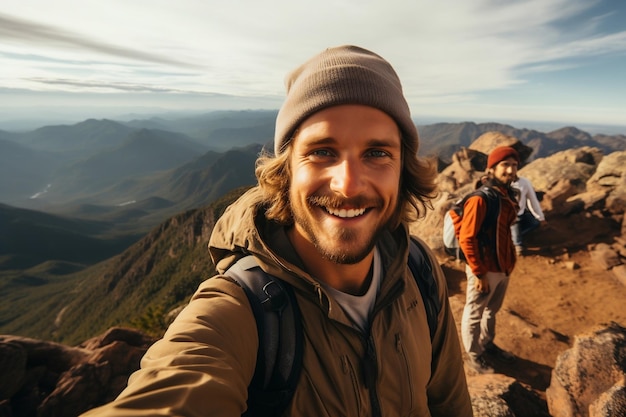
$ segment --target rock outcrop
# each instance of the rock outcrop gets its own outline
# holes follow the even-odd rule
[[[542,199],[541,206],[551,228],[537,239],[539,248],[545,254],[556,254],[553,259],[566,258],[569,250],[580,248],[588,250],[590,258],[600,268],[611,271],[617,280],[626,286],[626,151],[617,151],[605,156],[597,147],[582,147],[563,151],[524,164],[532,156],[522,143],[513,137],[497,133],[486,133],[469,146],[455,153],[451,164],[441,170],[438,177],[439,195],[432,203],[434,208],[422,219],[412,225],[411,232],[421,237],[442,256],[446,256],[442,249],[442,225],[444,214],[456,200],[472,190],[484,172],[488,153],[497,146],[505,145],[515,147],[522,157],[522,167],[518,174],[529,179]],[[517,381],[503,375],[485,375],[469,376],[468,381],[475,416],[621,416],[626,416],[625,400],[626,392],[623,369],[626,364],[626,349],[621,326],[614,325],[581,339],[573,350],[579,351],[585,346],[593,346],[596,351],[584,361],[561,357],[552,377],[550,407]],[[596,387],[584,376],[604,373]],[[575,226],[573,233],[558,233],[561,224]],[[602,352],[614,359],[594,360]],[[573,262],[571,268],[577,268]]]
[[[534,392],[528,389],[513,378],[500,374],[495,374],[491,375],[481,375],[472,377],[468,379],[468,387],[472,402],[474,417],[503,417],[520,416],[549,417],[548,410],[544,401]]]
[[[534,160],[526,165],[523,164],[531,155],[532,149],[522,143],[515,138],[498,132],[488,132],[481,136],[467,148],[462,149],[453,155],[452,162],[440,172],[437,178],[439,193],[436,199],[432,201],[433,210],[429,211],[423,219],[411,225],[411,232],[423,238],[436,251],[443,250],[442,235],[442,226],[444,214],[454,202],[475,188],[476,183],[484,173],[488,153],[497,146],[505,145],[515,147],[522,157],[522,167],[518,174],[529,179],[542,199],[541,205],[547,219],[571,216],[579,216],[582,220],[594,217],[604,219],[615,224],[615,234],[606,238],[615,240],[611,247],[618,261],[613,265],[616,278],[622,280],[626,272],[626,267],[620,268],[626,261],[626,215],[626,151],[617,151],[604,156],[599,148],[582,147],[559,152],[547,157]],[[585,240],[581,240],[576,243],[580,246],[598,242],[596,237],[592,236]],[[564,248],[573,242],[554,242],[555,246],[562,244]]]
[[[626,329],[615,323],[589,334],[575,337],[574,346],[560,355],[554,368],[550,385],[546,392],[548,406],[552,417],[605,417],[626,416]]]
[[[73,347],[51,342],[15,336],[0,336],[0,417],[28,417],[32,416],[53,417],[72,417],[96,406],[111,401],[123,390],[130,374],[139,368],[139,361],[147,349],[155,340],[132,329],[112,328],[103,335],[90,339],[79,346]]]
[[[475,183],[485,171],[487,162],[487,156],[492,149],[498,146],[510,146],[517,150],[523,163],[532,155],[533,149],[525,145],[513,136],[506,135],[500,132],[487,132],[479,137],[467,148],[463,148],[452,156],[452,163],[441,171],[438,178],[438,186],[440,191],[452,194],[464,193],[474,188]]]

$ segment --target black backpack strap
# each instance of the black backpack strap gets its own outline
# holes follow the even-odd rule
[[[293,288],[279,279],[263,272],[253,256],[247,256],[235,263],[225,274],[237,282],[244,290],[247,296],[256,320],[259,343],[255,373],[248,389],[248,409],[243,416],[280,416],[291,401],[302,367],[303,343],[303,335],[300,312]]]
[[[499,214],[500,208],[500,194],[492,188],[488,186],[484,186],[476,191],[484,197],[487,203],[487,210],[486,219],[490,221],[496,221]]]
[[[264,272],[251,255],[241,259],[224,273],[234,280],[244,289],[256,320],[259,343],[255,373],[248,389],[248,409],[242,416],[280,416],[291,401],[301,372],[303,351],[303,333],[300,313],[293,289],[290,285]],[[437,329],[438,316],[441,309],[437,286],[429,259],[421,244],[411,239],[408,265],[421,293],[427,315],[431,341]]]
[[[437,329],[438,316],[441,309],[437,285],[434,278],[432,267],[430,263],[429,258],[421,244],[411,237],[408,265],[420,291],[425,307],[430,332],[431,342]]]
[[[486,248],[491,248],[493,258],[497,264],[499,264],[496,247],[489,232],[497,229],[497,225],[501,204],[501,194],[492,188],[485,185],[475,192],[479,193],[483,197],[487,204],[487,211],[483,222],[477,236],[478,240],[481,242],[481,250],[486,250]]]

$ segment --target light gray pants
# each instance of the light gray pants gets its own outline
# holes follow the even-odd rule
[[[501,272],[488,272],[486,275],[489,286],[489,293],[485,294],[479,293],[475,288],[475,282],[478,278],[473,274],[470,268],[466,266],[467,283],[466,298],[466,303],[463,312],[461,323],[461,334],[463,343],[466,351],[474,360],[483,353],[487,344],[495,339],[496,314],[501,307],[505,296],[509,281],[509,276]]]

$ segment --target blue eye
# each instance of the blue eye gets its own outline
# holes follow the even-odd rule
[[[386,157],[390,155],[385,151],[381,150],[380,150],[370,150],[368,153],[369,156],[377,158]]]
[[[319,149],[311,152],[311,155],[322,156],[329,156],[330,154],[330,152],[328,150],[324,149]]]

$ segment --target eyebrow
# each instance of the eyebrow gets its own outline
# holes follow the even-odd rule
[[[401,140],[399,143],[395,143],[393,139],[389,139],[371,138],[366,141],[365,146],[368,147],[377,147],[392,148],[396,147],[401,148]],[[306,142],[306,146],[310,146],[331,145],[337,143],[335,139],[331,137],[323,137],[318,139],[314,139]]]
[[[401,148],[402,142],[401,138],[400,141],[396,143],[393,139],[380,139],[374,138],[369,140],[368,140],[367,144],[371,147],[396,147]]]

